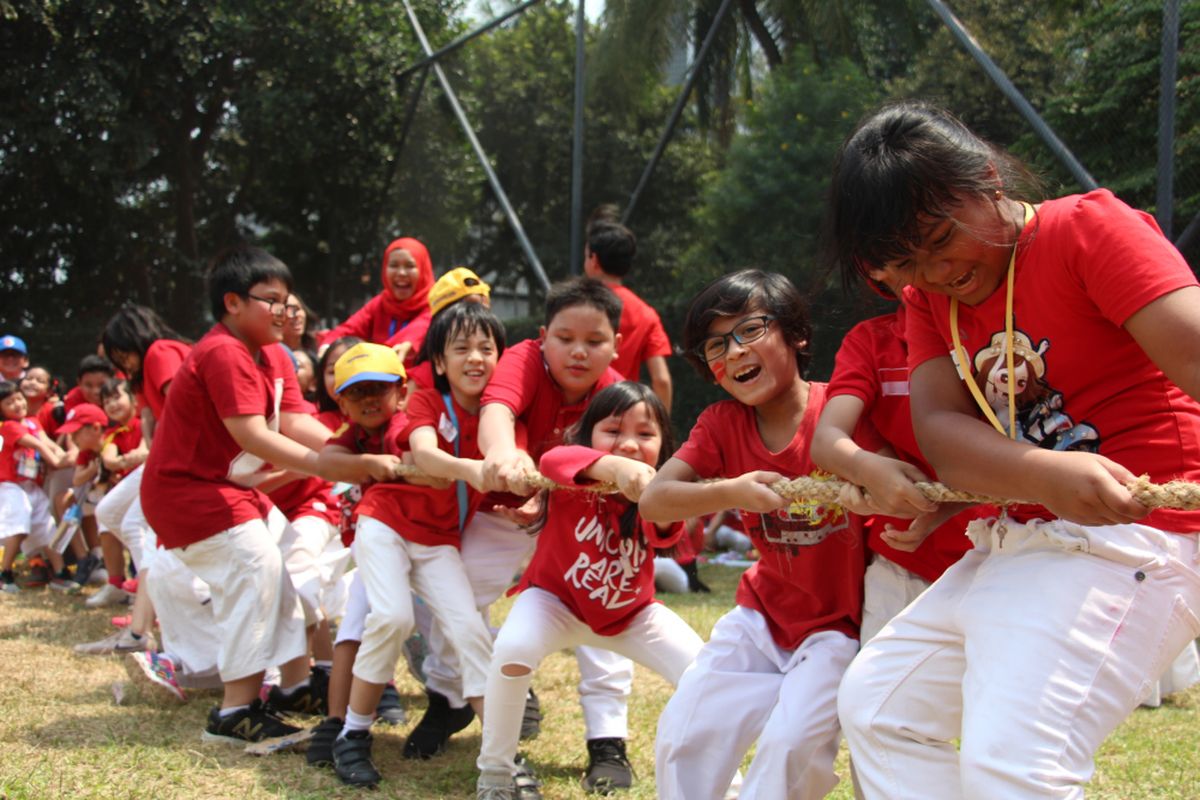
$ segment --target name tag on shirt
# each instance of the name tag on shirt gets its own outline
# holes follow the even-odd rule
[[[444,412],[440,417],[438,425],[438,432],[447,442],[452,442],[458,437],[458,432],[452,421],[448,417]]]

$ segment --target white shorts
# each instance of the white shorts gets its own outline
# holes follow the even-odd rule
[[[335,639],[335,645],[348,641],[357,643],[361,643],[365,627],[365,621],[370,609],[365,588],[359,570],[353,570],[344,613],[338,627]]]
[[[875,554],[864,575],[864,595],[863,616],[859,640],[864,644],[878,634],[882,628],[930,586],[929,582],[882,555]]]
[[[196,543],[172,550],[180,560],[211,588],[214,621],[222,637],[217,659],[222,679],[227,682],[251,676],[305,655],[307,646],[304,612],[285,567],[279,545],[263,519],[246,522]]]
[[[38,485],[31,481],[15,482],[0,482],[0,538],[26,533],[27,537],[21,544],[22,551],[28,555],[50,545],[53,539],[54,529],[48,497]]]

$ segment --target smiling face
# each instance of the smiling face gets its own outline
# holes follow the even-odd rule
[[[302,336],[306,328],[307,318],[304,308],[297,297],[293,294],[288,296],[287,303],[289,310],[295,309],[295,317],[287,316],[285,324],[285,338],[290,348],[294,350],[299,348]]]
[[[0,414],[2,414],[4,419],[17,420],[21,420],[26,416],[27,410],[27,402],[25,397],[21,392],[17,391],[0,400]]]
[[[550,320],[550,324],[541,328],[542,350],[551,376],[561,389],[568,404],[576,403],[588,394],[613,360],[620,337],[615,333],[605,312],[592,306],[576,305],[562,309]]]
[[[225,322],[249,347],[258,348],[282,341],[287,323],[286,312],[286,303],[289,293],[286,284],[277,278],[255,283],[244,297],[231,292],[225,295],[226,313]]]
[[[384,272],[387,288],[396,300],[403,301],[412,297],[417,285],[419,277],[419,270],[415,257],[406,249],[396,249],[389,254]]]
[[[361,381],[348,387],[336,396],[338,405],[343,414],[353,422],[370,432],[374,432],[383,428],[398,410],[401,397],[401,382]]]
[[[1013,247],[1024,220],[1024,210],[1020,204],[1005,198],[994,200],[990,198],[971,197],[962,201],[953,216],[929,221],[922,231],[920,244],[905,257],[884,265],[884,272],[911,276],[911,284],[921,290],[947,295],[969,305],[977,305],[985,300],[1004,282]]]
[[[662,443],[662,432],[654,415],[645,402],[638,402],[619,415],[611,415],[596,423],[591,432],[591,445],[594,449],[620,455],[653,466],[657,465]]]
[[[28,359],[26,355],[14,349],[0,351],[0,377],[6,380],[18,380],[25,369],[28,365]]]
[[[460,329],[447,341],[444,352],[433,359],[433,365],[438,374],[445,375],[458,400],[475,400],[481,396],[495,369],[499,357],[497,345],[488,331],[480,329],[469,333]]]
[[[36,367],[29,370],[20,383],[21,392],[29,400],[42,400],[48,395],[51,379],[49,373],[44,369]]]
[[[804,343],[793,346],[788,343],[777,322],[770,322],[766,333],[756,340],[741,344],[731,336],[726,339],[727,347],[723,355],[707,362],[717,383],[734,398],[746,405],[756,406],[772,400],[791,389],[800,377],[796,356],[797,347],[803,347]],[[748,319],[760,316],[766,312],[752,306],[739,315],[719,317],[710,324],[706,336],[713,337],[728,334]]]
[[[86,402],[98,406],[102,404],[100,397],[100,392],[104,385],[111,377],[108,373],[96,371],[85,373],[81,375],[78,382],[78,386]]]
[[[135,407],[133,398],[123,389],[106,397],[103,402],[103,409],[110,419],[121,424],[127,423],[133,416]]]

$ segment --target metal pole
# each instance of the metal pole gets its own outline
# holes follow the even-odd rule
[[[1089,191],[1099,187],[1094,179],[1044,121],[996,63],[991,59],[974,38],[941,0],[926,0],[958,41],[980,65],[986,73],[1012,103],[1050,149],[1064,164],[1083,188]]]
[[[497,176],[441,66],[434,61],[432,67],[447,98],[456,116],[480,162],[491,186],[530,265],[543,288],[548,291],[550,282]],[[404,6],[420,42],[427,54],[431,54],[432,50],[423,30],[409,0],[403,0]]]
[[[1182,252],[1188,249],[1191,245],[1193,240],[1200,236],[1200,213],[1198,213],[1185,228],[1175,242],[1176,247]]]
[[[576,44],[572,162],[570,239],[569,262],[571,275],[579,275],[582,270],[582,247],[583,147],[584,130],[585,72],[585,42],[586,24],[584,0],[576,0]]]
[[[1179,0],[1164,0],[1163,25],[1161,45],[1160,98],[1158,121],[1158,138],[1156,212],[1157,222],[1168,240],[1172,235],[1174,191],[1173,187],[1174,169],[1174,140],[1178,38],[1179,20]]]
[[[456,50],[473,39],[491,30],[524,11],[542,0],[527,0],[527,1],[480,27],[459,37],[436,51],[430,54],[424,59],[398,72],[395,77],[399,79],[434,62],[443,56]]]
[[[641,195],[648,183],[672,136],[700,73],[700,68],[706,59],[716,37],[717,31],[733,5],[733,0],[723,0],[715,16],[695,59],[689,68],[689,74],[672,110],[665,128],[626,206],[621,219],[622,224],[628,224]]]

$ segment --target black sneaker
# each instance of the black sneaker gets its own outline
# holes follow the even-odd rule
[[[385,687],[376,709],[377,719],[379,723],[391,726],[405,724],[407,716],[398,692],[394,685],[389,682]]]
[[[701,593],[711,593],[711,588],[700,579],[698,571],[698,562],[694,560],[682,567],[687,579],[689,591]]]
[[[267,704],[277,711],[289,714],[296,714],[322,716],[328,711],[326,699],[328,678],[323,681],[317,676],[325,674],[319,670],[314,670],[308,686],[296,690],[290,694],[285,694],[279,686],[272,686],[268,695]]]
[[[540,723],[543,718],[540,708],[540,702],[531,687],[527,695],[519,737],[520,740],[533,740],[540,734]]]
[[[76,565],[74,580],[82,586],[86,586],[93,572],[103,564],[102,560],[89,552],[88,554],[78,561]]]
[[[306,752],[306,761],[310,766],[325,767],[333,765],[333,746],[344,725],[344,720],[334,717],[327,717],[313,729],[313,735],[309,742]]]
[[[429,705],[421,720],[408,736],[403,752],[404,758],[415,759],[426,759],[431,758],[443,752],[451,735],[467,727],[474,717],[474,712],[469,705],[459,709],[451,708],[446,697],[440,693],[427,689],[426,693],[429,699]]]
[[[15,573],[11,570],[5,570],[0,573],[0,591],[7,594],[15,594],[20,592],[20,588],[15,579]]]
[[[633,780],[632,769],[626,755],[625,740],[620,738],[599,738],[586,741],[590,762],[581,782],[586,792],[606,795],[618,790],[631,788]]]
[[[345,737],[337,738],[332,749],[335,772],[342,782],[352,786],[375,787],[380,781],[382,777],[371,760],[371,750],[373,738],[368,730],[349,731]]]
[[[224,717],[220,716],[219,707],[214,707],[209,714],[208,724],[202,736],[204,741],[220,741],[237,744],[243,744],[247,742],[259,742],[299,733],[301,729],[286,722],[260,700],[256,698],[249,707]]]

